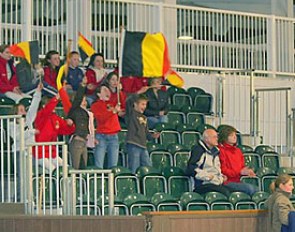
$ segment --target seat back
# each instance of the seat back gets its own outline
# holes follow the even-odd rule
[[[167,151],[154,151],[150,153],[150,157],[152,164],[152,166],[160,170],[161,170],[166,167],[171,167],[173,164],[173,159],[171,154]]]
[[[199,95],[195,97],[194,105],[197,109],[197,113],[198,112],[209,115],[212,114],[212,110],[213,96],[211,94],[207,93],[204,94],[200,95]]]

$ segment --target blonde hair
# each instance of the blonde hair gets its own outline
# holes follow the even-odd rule
[[[280,184],[285,184],[293,178],[290,175],[286,174],[282,174],[278,176],[277,179],[270,184],[269,189],[270,189],[272,193],[273,192],[277,189],[275,188],[279,188]]]

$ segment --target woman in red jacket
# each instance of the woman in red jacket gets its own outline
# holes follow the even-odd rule
[[[219,144],[218,148],[220,149],[220,156],[221,168],[222,174],[226,176],[228,180],[224,184],[236,191],[246,192],[248,195],[252,195],[258,191],[258,187],[250,184],[244,183],[240,181],[241,176],[256,176],[253,170],[245,165],[244,157],[241,151],[237,146],[237,136],[236,134],[237,130],[233,126],[224,125],[219,132]]]
[[[0,93],[13,100],[17,103],[23,98],[26,97],[30,97],[29,95],[23,94],[23,93],[20,89],[19,84],[17,80],[15,67],[11,58],[11,55],[9,45],[1,45],[0,48]]]
[[[55,113],[55,108],[58,103],[59,99],[59,95],[52,98],[37,114],[35,121],[35,129],[39,131],[35,136],[36,142],[57,142],[58,136],[61,135],[68,135],[74,133],[75,127],[71,119],[63,119]],[[50,146],[38,146],[39,149],[33,148],[33,153],[34,157],[38,160],[39,165],[43,166],[44,165],[46,169],[51,172],[58,166],[62,165],[62,160],[59,156],[56,145]]]
[[[54,50],[52,50],[48,52],[47,53],[45,56],[45,67],[43,68],[44,70],[44,82],[55,89],[57,89],[57,85],[56,81],[60,64],[60,56],[58,52]]]

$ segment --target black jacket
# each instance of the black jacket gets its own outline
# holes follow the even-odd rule
[[[152,88],[146,91],[148,92],[145,93],[146,97],[147,95],[148,101],[147,107],[144,113],[147,116],[159,116],[159,112],[162,111],[164,111],[166,115],[168,111],[168,93],[162,90],[158,90],[158,98],[155,94]]]

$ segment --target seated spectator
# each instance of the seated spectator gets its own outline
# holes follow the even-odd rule
[[[95,92],[98,87],[102,82],[105,77],[106,77],[107,73],[106,69],[104,67],[104,59],[103,54],[99,53],[94,53],[90,58],[89,64],[88,64],[86,72],[87,82],[87,92],[86,90],[88,104],[90,105],[95,101],[97,97],[95,93]]]
[[[35,90],[39,84],[42,80],[44,75],[44,71],[40,64],[34,64],[30,65],[26,59],[21,59],[19,63],[16,66],[16,73],[20,88],[23,92],[30,94],[35,91]],[[52,97],[56,95],[57,94],[57,90],[52,87],[47,83],[43,81],[43,86],[44,86],[42,90],[43,95],[50,97]]]
[[[120,78],[120,82],[122,86],[122,90],[125,94],[126,95],[137,93],[137,94],[141,94],[146,92],[148,88],[148,78],[142,77],[137,77],[130,76],[126,77],[122,77]]]
[[[118,117],[118,114],[121,110],[119,105],[115,103],[110,101],[110,90],[105,86],[100,86],[97,91],[98,98],[91,106],[91,110],[93,113],[97,123],[96,134],[96,139],[98,143],[95,148],[94,154],[95,162],[95,166],[102,168],[104,167],[104,159],[107,151],[108,157],[107,169],[117,165],[118,160],[119,146],[118,133],[121,129]]]
[[[12,60],[10,50],[8,45],[1,45],[0,48],[0,93],[13,100],[17,103],[23,98],[28,97],[30,98],[31,96],[24,94],[20,89],[16,74],[16,69]]]
[[[237,191],[245,192],[249,195],[253,195],[254,193],[258,191],[258,187],[247,183],[242,183],[240,180],[241,176],[256,176],[253,170],[245,165],[244,157],[241,151],[237,146],[237,136],[236,134],[237,130],[233,126],[224,125],[219,133],[219,144],[218,146],[220,150],[220,154],[221,168],[222,172],[227,178],[225,185]]]
[[[71,94],[76,92],[77,91],[80,84],[81,83],[84,76],[83,71],[82,69],[78,67],[79,65],[80,60],[80,56],[78,52],[74,51],[72,51],[69,55],[69,65],[68,74],[66,78],[66,84],[67,82],[66,88],[68,93]]]
[[[294,189],[292,177],[286,174],[282,174],[273,182],[271,183],[270,188],[272,194],[265,203],[267,210],[268,208],[269,227],[271,232],[277,232],[284,231],[281,226],[288,226],[289,224],[288,216],[291,211],[295,211],[294,207],[290,199],[293,189]],[[285,231],[294,231],[294,228],[290,228]]]
[[[58,75],[58,71],[60,66],[60,56],[58,52],[54,50],[52,50],[48,52],[47,53],[45,56],[45,67],[43,68],[44,70],[44,82],[45,82],[52,87],[57,90],[57,85],[56,80]]]
[[[217,147],[218,143],[218,136],[216,131],[212,129],[208,129],[203,132],[203,140],[200,140],[198,144],[193,147],[191,151],[191,156],[188,162],[186,173],[190,176],[194,178],[195,182],[195,187],[194,191],[201,194],[204,194],[208,192],[215,191],[219,192],[227,196],[227,197],[231,194],[232,190],[230,187],[224,185],[224,183],[227,179],[221,172],[219,156],[219,151]]]
[[[103,83],[105,85],[110,89],[110,102],[112,102],[116,105],[118,102],[118,94],[119,80],[118,74],[114,72],[110,72],[106,77]],[[124,92],[120,90],[119,92],[120,106],[121,109],[119,113],[118,114],[119,117],[123,117],[125,115],[126,103],[126,96]]]
[[[149,80],[150,84],[150,88],[146,91],[145,95],[147,96],[148,100],[147,108],[146,109],[144,113],[147,117],[148,121],[148,125],[150,129],[153,129],[156,124],[160,122],[167,122],[168,120],[167,116],[168,110],[168,97],[169,99],[167,92],[162,90],[161,88],[162,78],[153,78]]]
[[[35,136],[36,142],[57,142],[58,136],[61,135],[69,135],[74,133],[75,127],[71,119],[64,119],[58,116],[55,112],[55,108],[60,100],[59,95],[56,95],[56,97],[52,98],[42,109],[38,111],[35,122],[35,129],[39,131]],[[37,159],[40,166],[44,165],[47,171],[51,172],[58,167],[62,165],[62,160],[57,152],[57,146],[49,146],[47,145],[43,147],[39,145],[38,149],[33,148],[33,154],[36,160]]]

